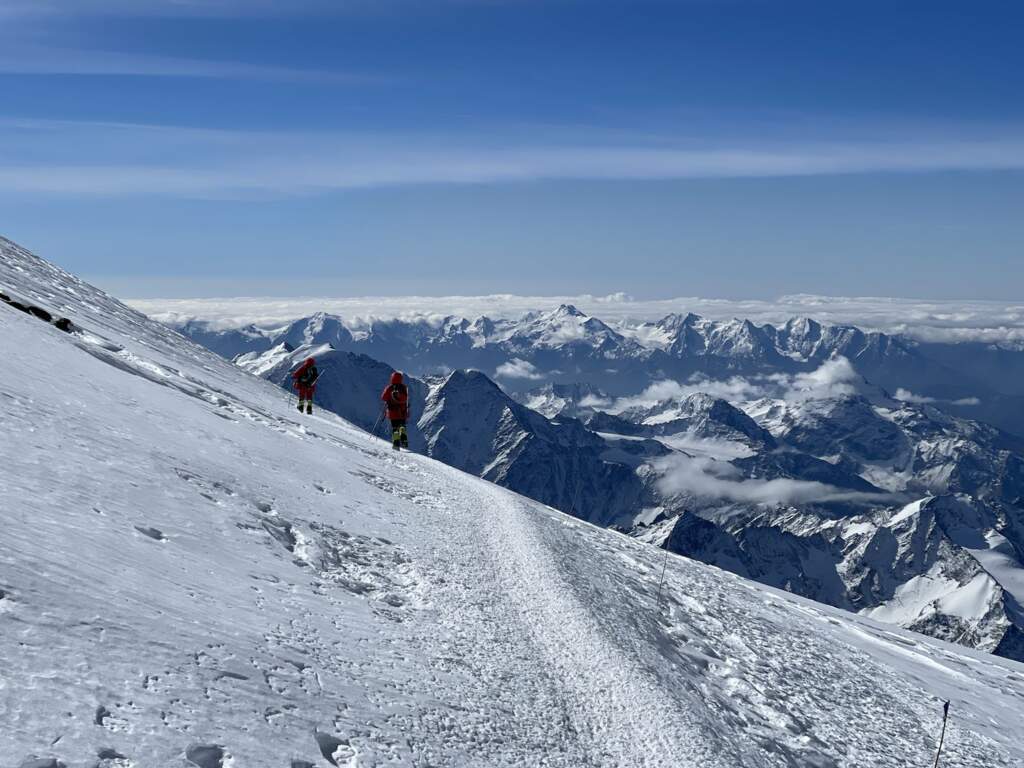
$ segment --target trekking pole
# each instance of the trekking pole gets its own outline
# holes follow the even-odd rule
[[[377,436],[378,428],[382,420],[383,416],[383,411],[378,414],[377,419],[371,432],[372,435]]]
[[[577,506],[579,499],[582,483],[582,477],[577,481],[576,491],[574,495],[572,504],[570,508],[569,515],[574,516]]]
[[[948,718],[950,703],[950,701],[945,701],[943,707],[943,724],[935,760],[933,768],[938,768],[945,735]]]

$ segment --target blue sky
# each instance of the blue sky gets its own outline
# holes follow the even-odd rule
[[[532,295],[624,292],[642,298],[693,296],[757,298],[797,293],[1017,300],[1024,294],[1024,7],[1012,2],[801,2],[797,0],[374,0],[212,0],[0,0],[0,233],[125,296],[434,294],[512,292]]]

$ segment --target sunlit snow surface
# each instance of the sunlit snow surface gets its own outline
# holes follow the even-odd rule
[[[610,531],[597,529],[423,457],[401,453],[330,415],[299,416],[276,387],[243,372],[0,239],[0,289],[70,317],[88,332],[69,335],[2,304],[0,315],[0,766],[16,767],[34,757],[60,759],[70,767],[303,766],[779,766],[930,766],[944,697],[954,701],[943,766],[1024,766],[1024,665],[954,647],[800,599],[678,557],[669,558],[659,605],[663,552]]]

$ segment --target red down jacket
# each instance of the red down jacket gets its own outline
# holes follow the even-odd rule
[[[393,421],[404,420],[408,419],[409,412],[408,401],[408,390],[403,381],[402,374],[396,371],[392,375],[389,385],[382,392],[381,399],[387,406],[387,418]]]

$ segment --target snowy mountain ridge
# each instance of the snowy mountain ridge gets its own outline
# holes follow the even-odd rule
[[[15,766],[187,767],[444,765],[475,766],[745,766],[925,765],[933,760],[944,698],[954,701],[944,761],[959,766],[1015,766],[1024,761],[1024,744],[1017,722],[1024,691],[1024,666],[885,626],[677,557],[581,522],[415,454],[394,455],[384,443],[332,415],[298,418],[276,387],[228,364],[7,241],[0,240],[0,290],[70,318],[80,330],[68,334],[1,303],[0,411],[4,539],[0,564],[1,754]]]
[[[387,320],[350,328],[344,319],[322,313],[296,320],[284,329],[228,329],[194,320],[177,328],[183,333],[228,358],[244,353],[265,351],[285,341],[291,345],[329,343],[337,349],[365,354],[416,375],[430,375],[461,367],[481,370],[499,381],[508,392],[521,396],[543,384],[574,385],[581,382],[617,397],[633,395],[660,380],[684,381],[694,377],[724,378],[806,374],[838,355],[849,360],[857,372],[878,386],[916,402],[926,402],[953,415],[986,421],[1024,437],[1024,379],[1012,373],[1024,370],[1024,352],[971,345],[933,344],[878,332],[865,332],[853,326],[822,324],[808,318],[794,318],[781,326],[755,324],[749,320],[713,321],[691,314],[672,314],[655,323],[609,325],[566,304],[549,311],[528,313],[519,319],[461,318],[453,315],[439,320]]]

